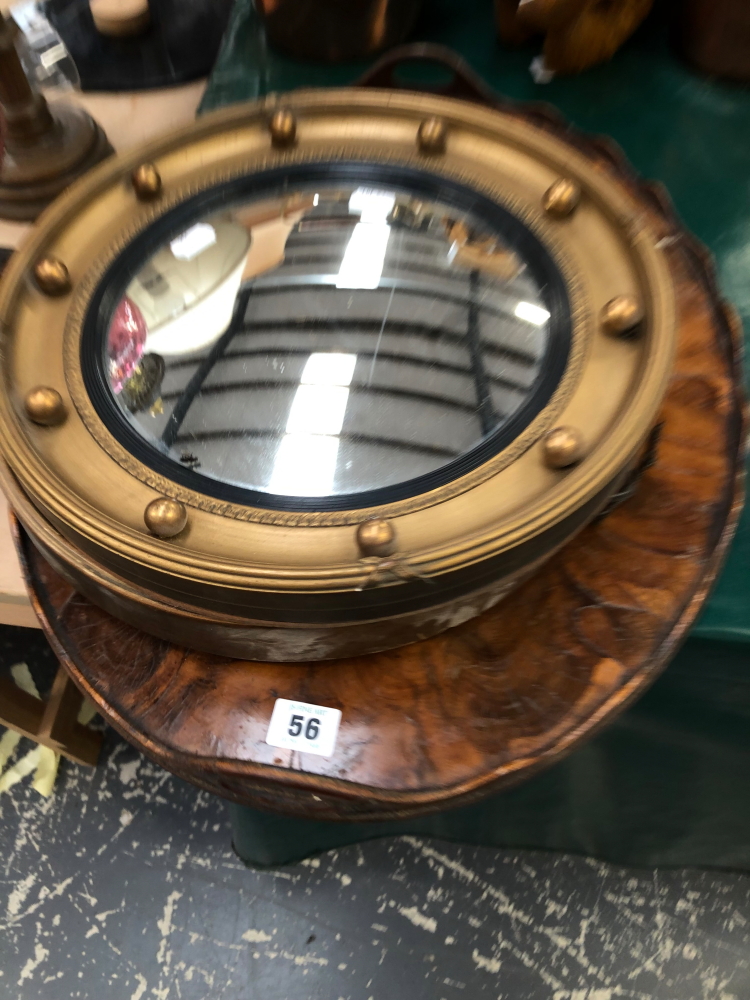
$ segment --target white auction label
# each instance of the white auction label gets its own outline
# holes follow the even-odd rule
[[[267,744],[280,748],[297,750],[329,757],[333,754],[342,713],[338,709],[279,698],[275,703],[266,738]]]

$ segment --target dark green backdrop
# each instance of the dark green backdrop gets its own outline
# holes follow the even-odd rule
[[[541,776],[482,804],[407,823],[349,826],[288,821],[233,806],[234,837],[239,853],[251,863],[280,863],[339,843],[406,830],[483,844],[579,851],[621,863],[718,865],[750,868],[750,645],[750,545],[750,514],[746,510],[720,580],[686,647],[649,693],[602,734]],[[674,53],[671,36],[675,16],[669,3],[658,3],[650,19],[610,63],[573,78],[561,78],[545,86],[535,85],[527,69],[538,47],[507,51],[496,42],[491,0],[425,0],[424,13],[411,39],[439,42],[456,49],[493,88],[510,98],[553,102],[577,127],[614,136],[640,173],[665,183],[684,222],[715,254],[722,290],[738,309],[747,330],[750,317],[750,90],[708,80],[692,72]],[[365,62],[333,67],[291,60],[269,50],[250,0],[239,0],[201,110],[303,86],[334,86],[352,83],[367,68]]]

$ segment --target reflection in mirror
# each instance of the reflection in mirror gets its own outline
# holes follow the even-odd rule
[[[348,186],[322,187],[240,204],[195,222],[161,248],[139,269],[112,315],[105,351],[111,391],[137,432],[172,460],[214,479],[266,493],[300,498],[352,494],[402,483],[450,464],[503,425],[529,397],[547,347],[549,312],[523,257],[478,217],[443,204],[421,200],[398,188]]]

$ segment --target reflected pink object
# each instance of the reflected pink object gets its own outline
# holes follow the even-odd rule
[[[117,306],[110,325],[108,337],[108,355],[111,387],[116,394],[120,393],[124,384],[132,375],[144,352],[148,330],[146,322],[137,305],[125,296]]]

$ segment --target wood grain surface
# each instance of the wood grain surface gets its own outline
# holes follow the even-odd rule
[[[738,321],[719,298],[708,253],[680,227],[662,190],[639,182],[613,144],[573,132],[551,110],[502,107],[564,137],[636,195],[663,245],[678,288],[680,334],[676,367],[665,402],[656,463],[645,473],[634,496],[583,532],[510,597],[484,615],[432,639],[383,654],[318,664],[270,664],[211,657],[167,644],[112,618],[76,593],[46,564],[27,537],[16,528],[22,562],[46,633],[69,673],[113,727],[155,761],[189,781],[232,800],[283,813],[321,819],[373,820],[407,816],[469,802],[519,781],[556,760],[603,725],[649,685],[669,659],[701,607],[733,531],[740,508],[744,414],[740,372]],[[330,759],[272,748],[264,742],[272,709],[278,696],[340,708],[343,714],[335,755]]]

